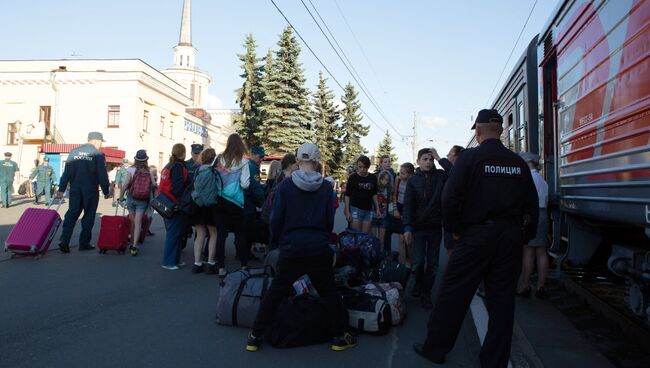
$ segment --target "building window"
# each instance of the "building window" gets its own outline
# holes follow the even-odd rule
[[[174,124],[173,121],[170,121],[170,125],[169,123],[170,128],[169,135],[170,139],[174,140],[173,139],[173,128]]]
[[[164,136],[165,119],[164,116],[161,116],[160,119],[160,136]]]
[[[158,167],[159,167],[161,171],[164,166],[164,161],[163,163],[164,157],[163,152],[159,152],[159,163]]]
[[[40,106],[39,113],[39,122],[43,122],[49,131],[50,124],[51,112],[51,106]]]
[[[148,131],[149,117],[149,111],[145,110],[144,111],[143,115],[142,130],[143,132],[147,132]]]
[[[193,82],[190,86],[190,99],[194,101],[195,94],[195,90],[196,86]]]
[[[108,108],[108,119],[107,126],[110,128],[118,128],[119,126],[120,114],[120,106],[118,105],[109,105]]]
[[[8,124],[7,135],[7,145],[17,145],[18,143],[18,128],[16,123],[10,123]]]

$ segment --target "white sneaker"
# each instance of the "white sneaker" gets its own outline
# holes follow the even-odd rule
[[[171,266],[162,265],[162,269],[163,268],[167,270],[178,270],[179,268],[179,267],[175,265]]]

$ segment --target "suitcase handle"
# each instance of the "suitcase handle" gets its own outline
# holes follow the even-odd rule
[[[122,207],[123,211],[123,215],[121,216],[126,216],[126,206],[125,201],[118,201],[120,200],[116,201],[115,210],[115,216],[119,215],[118,214],[118,208],[121,207]]]
[[[67,194],[67,189],[66,191],[61,199],[59,199],[58,203],[55,210],[58,213],[66,194]],[[56,198],[53,196],[50,200],[48,204],[47,209],[51,209],[52,206]]]

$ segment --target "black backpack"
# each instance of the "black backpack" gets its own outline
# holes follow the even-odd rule
[[[272,323],[268,325],[265,334],[264,339],[277,348],[288,348],[323,343],[329,341],[333,338],[332,323],[328,315],[327,308],[322,300],[309,294],[304,294],[286,299],[282,302],[278,308]]]

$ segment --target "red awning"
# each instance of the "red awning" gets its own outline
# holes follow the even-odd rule
[[[68,153],[72,150],[82,145],[83,144],[41,144],[41,153]],[[108,163],[121,163],[125,157],[125,151],[113,148],[106,148],[102,147],[101,150],[105,155],[106,161]]]

